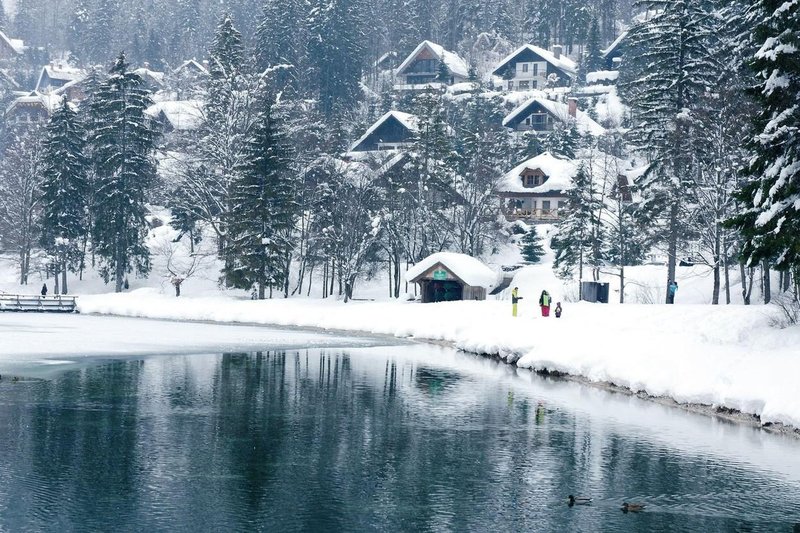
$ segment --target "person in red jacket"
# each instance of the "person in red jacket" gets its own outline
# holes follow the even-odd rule
[[[541,312],[543,317],[548,317],[552,300],[550,294],[545,290],[543,290],[539,300],[539,304],[541,308]]]

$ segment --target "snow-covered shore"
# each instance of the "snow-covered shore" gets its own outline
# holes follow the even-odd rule
[[[496,356],[520,367],[565,373],[595,382],[606,382],[653,396],[668,397],[680,403],[702,404],[736,410],[760,417],[761,424],[780,423],[800,428],[800,397],[797,393],[797,377],[800,373],[800,328],[777,329],[769,324],[777,310],[758,306],[567,304],[562,319],[538,317],[532,299],[526,300],[519,318],[511,318],[509,302],[497,301],[424,304],[401,302],[341,302],[304,299],[253,301],[225,297],[175,298],[145,289],[130,293],[87,296],[80,298],[80,312],[166,319],[285,325],[380,334],[448,342],[465,351]]]

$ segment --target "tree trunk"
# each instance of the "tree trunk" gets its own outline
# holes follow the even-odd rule
[[[67,265],[65,260],[62,266],[61,271],[62,277],[61,290],[61,294],[64,295],[68,294],[67,275]]]
[[[175,295],[176,297],[180,297],[181,295],[181,283],[176,283],[174,284],[175,290]]]
[[[719,305],[719,297],[721,281],[720,262],[720,252],[721,248],[720,233],[720,228],[716,226],[715,231],[714,252],[713,261],[714,259],[713,278],[712,305]]]
[[[764,304],[769,304],[771,300],[771,279],[770,266],[767,260],[764,260],[762,264],[763,284],[763,294]]]
[[[623,304],[624,302],[625,278],[624,264],[620,266],[620,303]]]
[[[259,300],[264,300],[266,295],[266,293],[265,289],[266,289],[264,281],[259,281],[258,284],[258,295],[257,295]]]
[[[56,296],[60,294],[60,263],[54,263],[54,281],[53,296]]]
[[[676,263],[678,232],[678,207],[677,203],[673,203],[670,208],[669,236],[668,249],[668,278],[665,296],[665,302],[669,304],[669,286],[670,282],[675,281],[676,271]]]

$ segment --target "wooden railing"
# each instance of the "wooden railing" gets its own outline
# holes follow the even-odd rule
[[[4,293],[0,295],[0,311],[17,312],[54,312],[69,313],[77,311],[77,304],[75,296],[63,296],[59,295],[51,296],[21,295],[7,294]]]
[[[561,217],[559,214],[558,209],[508,209],[503,212],[508,221],[520,220],[547,221],[558,221]]]

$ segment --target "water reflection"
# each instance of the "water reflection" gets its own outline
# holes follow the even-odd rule
[[[748,458],[766,450],[779,455],[800,452],[800,444],[739,428],[721,429],[707,419],[599,391],[533,378],[526,384],[509,369],[487,361],[443,352],[419,358],[419,347],[363,350],[231,353],[220,356],[177,356],[118,362],[67,372],[50,381],[0,386],[0,530],[166,530],[320,530],[759,531],[791,531],[800,514],[798,478]],[[623,499],[648,503],[646,513],[623,515],[618,508]],[[591,495],[596,500],[591,507],[566,507],[567,494]],[[717,440],[733,447],[721,453],[709,450]],[[690,442],[671,442],[682,431],[695,435]],[[787,470],[797,464],[786,456]]]

